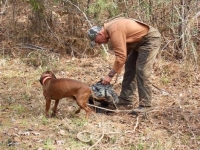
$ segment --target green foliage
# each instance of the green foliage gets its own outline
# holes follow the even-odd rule
[[[23,97],[26,101],[29,101],[31,96],[31,94],[26,92],[24,92]]]
[[[76,125],[78,127],[83,127],[87,122],[88,121],[83,118],[72,118],[72,123]]]
[[[10,107],[15,113],[20,114],[24,112],[25,112],[25,108],[19,104],[20,105],[13,105]]]
[[[43,125],[48,125],[49,124],[49,120],[44,116],[43,115],[42,120]]]
[[[101,56],[106,60],[107,59],[107,55],[106,51],[102,49],[100,52],[101,52]],[[107,49],[108,49],[108,48],[107,47]]]
[[[161,77],[160,82],[163,82],[161,83],[166,84],[170,83],[170,82],[169,78],[165,77]]]
[[[54,141],[49,138],[48,138],[44,141],[44,145],[45,149],[52,150],[53,150],[52,145],[53,147],[53,143]]]
[[[91,4],[89,7],[89,13],[90,13],[94,14],[94,18],[97,19],[98,19],[105,15],[106,13],[108,17],[112,17],[116,15],[117,15],[118,11],[118,8],[117,3],[115,3],[109,0],[97,0],[96,2]]]
[[[41,8],[40,4],[38,0],[29,0],[29,2],[35,11],[42,9]]]

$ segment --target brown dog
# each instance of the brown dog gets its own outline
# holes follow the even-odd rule
[[[49,116],[49,114],[48,114],[52,98],[54,101],[55,99],[55,104],[53,108],[53,111],[52,116],[55,116],[56,114],[58,104],[60,99],[67,97],[73,97],[77,100],[76,101],[80,108],[75,112],[78,113],[79,113],[81,109],[84,109],[86,113],[86,120],[91,112],[91,109],[87,106],[87,102],[91,94],[92,94],[93,96],[92,91],[88,85],[79,81],[71,79],[65,78],[63,78],[57,79],[55,75],[50,71],[46,71],[42,73],[42,74],[39,81],[43,86],[43,94],[46,100],[46,107],[45,112],[46,116]]]

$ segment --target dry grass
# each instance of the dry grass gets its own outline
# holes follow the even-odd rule
[[[42,89],[38,80],[42,72],[47,69],[51,69],[59,77],[67,77],[79,80],[91,84],[97,82],[102,76],[108,72],[108,67],[111,62],[107,62],[99,57],[91,58],[73,59],[69,57],[61,57],[57,56],[53,53],[46,53],[46,57],[39,57],[44,55],[38,52],[33,53],[38,57],[27,57],[15,58],[4,55],[0,59],[0,72],[1,76],[0,81],[0,146],[4,149],[12,149],[55,150],[84,150],[88,149],[129,150],[164,150],[175,149],[182,150],[199,149],[200,139],[200,126],[199,122],[200,118],[199,90],[200,82],[200,77],[198,72],[192,72],[191,67],[170,62],[160,61],[155,69],[155,73],[153,77],[153,83],[161,89],[154,88],[154,98],[153,103],[155,107],[154,111],[148,114],[146,119],[143,115],[139,116],[132,116],[125,113],[111,114],[97,114],[93,113],[87,122],[84,118],[84,111],[77,115],[73,114],[77,108],[76,104],[72,99],[62,100],[58,107],[59,111],[57,118],[44,118],[44,112],[45,102],[42,93]],[[46,65],[41,65],[35,66],[35,59],[42,61],[43,58]],[[114,86],[117,92],[119,91],[120,83],[120,79]],[[163,77],[168,78],[169,82],[163,82]],[[112,60],[112,54],[109,59]],[[166,90],[163,93],[162,89]]]

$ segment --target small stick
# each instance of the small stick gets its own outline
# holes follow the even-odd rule
[[[136,124],[135,125],[133,131],[127,131],[124,133],[134,133],[137,127],[138,127],[139,121],[139,117],[141,116],[140,114],[137,118]]]
[[[90,104],[86,104],[89,106],[95,107],[100,109],[105,110],[112,112],[118,113],[119,112],[131,112],[133,110],[119,110],[117,109],[115,110],[104,108]]]
[[[97,143],[95,143],[90,147],[87,149],[90,150],[100,142],[103,138],[105,134],[104,133],[104,129],[103,122],[104,122],[102,118],[102,127],[103,125],[102,136],[95,142]]]

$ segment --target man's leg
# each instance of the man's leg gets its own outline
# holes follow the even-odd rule
[[[122,87],[119,98],[119,105],[133,105],[133,101],[134,93],[136,89],[136,77],[135,79],[136,71],[136,61],[138,56],[138,52],[133,50],[132,50],[129,55],[125,64],[125,70],[122,83]]]
[[[151,107],[152,93],[152,87],[150,79],[151,79],[151,74],[153,70],[153,66],[154,62],[159,50],[160,46],[160,38],[150,37],[146,39],[145,39],[143,44],[138,48],[138,58],[136,64],[136,75],[138,88],[139,100],[139,107]]]

